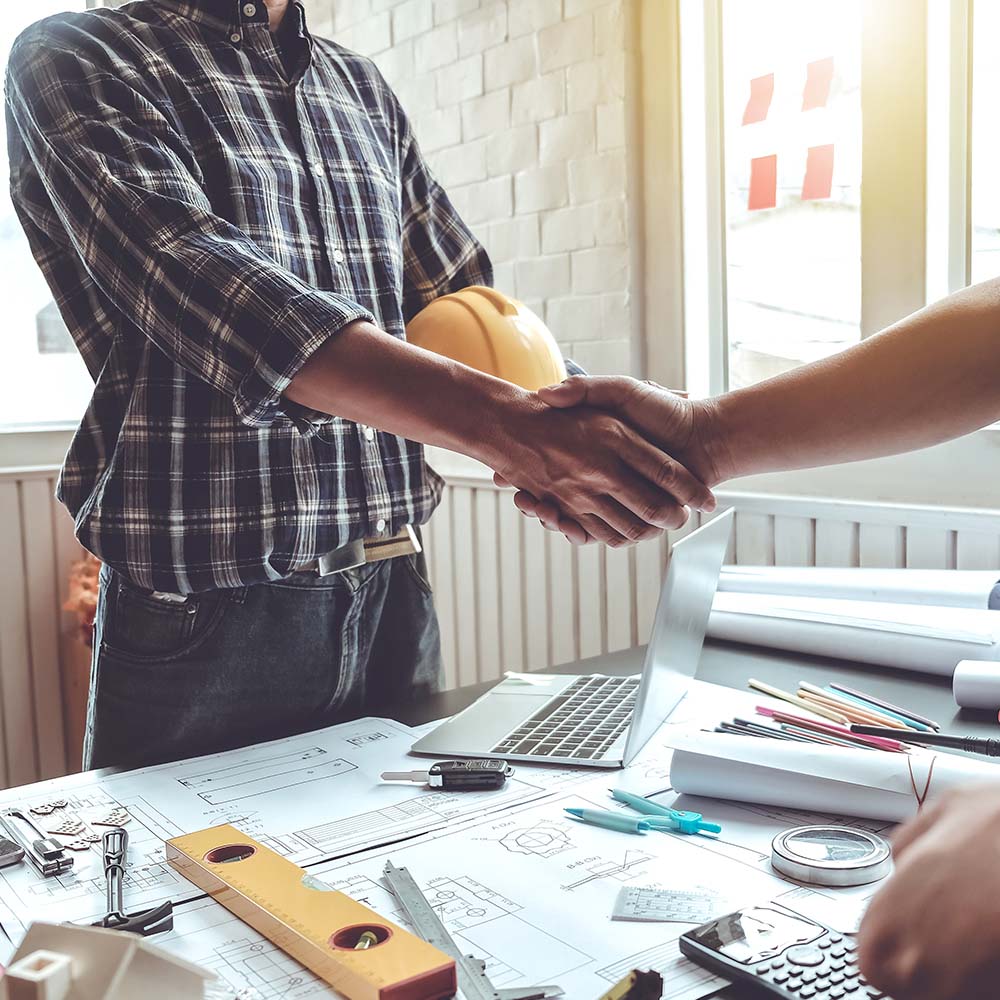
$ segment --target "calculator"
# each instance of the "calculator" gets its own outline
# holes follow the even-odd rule
[[[769,902],[739,910],[711,920],[680,936],[680,950],[687,957],[735,983],[753,983],[766,995],[794,1000],[879,1000],[887,995],[866,982],[857,968],[854,939]]]

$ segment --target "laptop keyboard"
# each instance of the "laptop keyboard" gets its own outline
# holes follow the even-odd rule
[[[549,757],[589,759],[600,759],[627,728],[633,712],[640,677],[579,677],[559,696],[497,743],[490,752],[503,755],[525,755],[542,758]]]

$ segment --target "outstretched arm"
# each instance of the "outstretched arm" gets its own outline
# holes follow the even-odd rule
[[[990,280],[957,293],[906,318],[886,330],[841,353],[756,384],[711,399],[691,401],[652,384],[625,378],[573,379],[539,393],[548,404],[562,408],[592,406],[617,414],[669,453],[710,486],[738,476],[862,460],[931,446],[967,433],[1000,419],[1000,280]],[[538,504],[530,497],[518,496],[517,505],[552,525],[567,528],[552,505]]]

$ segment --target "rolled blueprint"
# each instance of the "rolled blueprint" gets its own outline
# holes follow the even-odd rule
[[[733,565],[724,567],[720,578],[719,591],[836,599],[1000,610],[1000,568],[994,571],[851,568],[807,568]]]
[[[670,780],[675,791],[686,794],[735,800],[830,814],[841,814],[897,822],[913,817],[921,803],[959,785],[977,781],[1000,781],[1000,764],[953,754],[916,750],[911,754],[882,752],[770,740],[726,734],[694,732],[674,735]]]
[[[715,598],[707,635],[716,638],[791,651],[896,667],[951,677],[959,660],[1000,660],[1000,611],[871,602],[761,594],[719,593]]]
[[[964,660],[957,665],[953,678],[953,694],[957,705],[964,707],[995,710],[1000,708],[1000,663],[993,661]]]

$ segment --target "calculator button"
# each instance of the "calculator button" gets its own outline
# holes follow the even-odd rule
[[[840,934],[830,933],[827,939],[832,943],[838,943],[844,940]]]
[[[786,971],[779,971],[772,976],[771,979],[775,984],[781,985],[789,981],[789,973]]]
[[[756,972],[757,975],[762,976],[767,975],[771,968],[767,965],[762,965],[757,967]]]
[[[814,997],[817,993],[817,988],[813,985],[806,984],[802,988],[799,995],[804,998]]]
[[[791,949],[785,953],[788,961],[796,965],[803,966],[817,966],[822,964],[825,959],[825,955],[820,949],[809,946],[799,946]]]
[[[855,981],[851,980],[847,980],[843,985],[844,992],[850,995],[860,989],[860,985]]]
[[[832,986],[827,993],[828,1000],[840,1000],[846,995],[844,989],[839,986]]]
[[[881,1000],[885,995],[883,992],[870,985],[866,987],[866,995],[873,1000]]]
[[[817,973],[812,970],[807,970],[802,974],[801,981],[804,983],[811,983],[816,981],[817,977]]]
[[[831,948],[830,955],[834,958],[840,958],[844,957],[847,953],[846,949],[840,945],[835,947]]]
[[[843,960],[839,959],[836,959],[829,962],[828,967],[833,971],[839,971],[844,969],[847,967],[847,963]]]
[[[825,939],[817,942],[817,946],[822,949],[826,949],[830,948],[833,943],[830,939]]]
[[[837,985],[843,982],[845,978],[844,973],[838,970],[832,970],[829,975],[830,984]]]
[[[783,958],[776,958],[771,964],[771,968],[775,970],[781,969],[784,967],[785,963]]]

